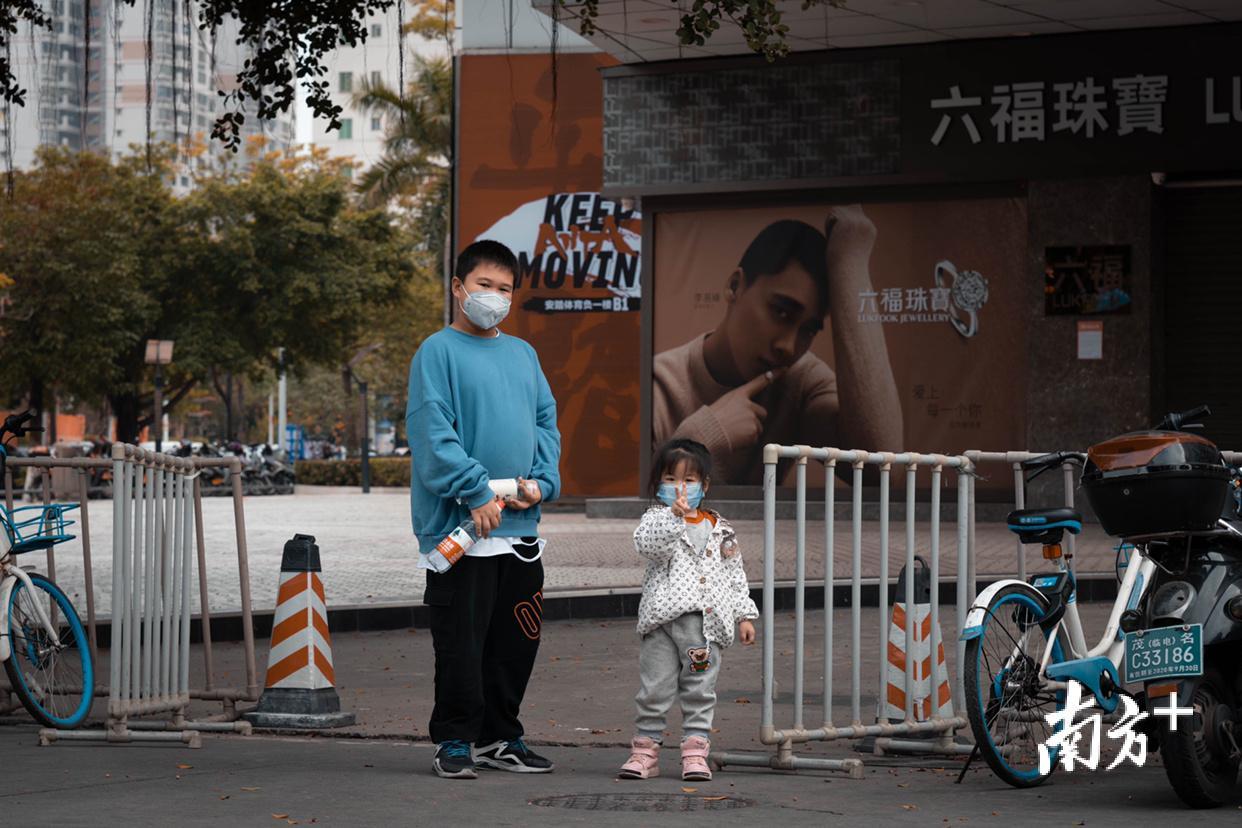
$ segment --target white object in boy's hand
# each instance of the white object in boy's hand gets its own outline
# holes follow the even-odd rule
[[[507,479],[494,479],[489,481],[489,486],[494,494],[503,499],[514,498],[519,496],[519,488],[517,479],[513,478]]]
[[[505,507],[520,511],[527,509],[543,500],[537,481],[523,478],[509,478],[489,481],[489,486]]]

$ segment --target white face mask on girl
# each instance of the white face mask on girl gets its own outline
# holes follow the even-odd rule
[[[459,306],[467,319],[476,326],[484,330],[490,330],[500,324],[509,314],[511,303],[510,299],[496,292],[488,291],[479,291],[472,293],[467,293],[466,298]]]

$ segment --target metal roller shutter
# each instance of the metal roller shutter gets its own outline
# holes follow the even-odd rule
[[[1165,381],[1167,410],[1185,410],[1206,402],[1213,414],[1205,423],[1204,434],[1224,449],[1242,451],[1242,186],[1169,189],[1165,191],[1166,240],[1165,325]]]

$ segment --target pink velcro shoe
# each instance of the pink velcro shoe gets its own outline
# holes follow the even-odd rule
[[[692,736],[683,741],[681,748],[682,770],[682,778],[686,781],[710,781],[713,775],[707,762],[710,748],[710,741],[700,736]]]
[[[628,779],[646,779],[659,776],[658,760],[660,744],[648,737],[636,736],[632,741],[631,756],[623,765],[618,774],[619,778]]]

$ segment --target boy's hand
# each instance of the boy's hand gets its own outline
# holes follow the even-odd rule
[[[503,507],[500,497],[495,498],[476,509],[471,509],[471,518],[480,537],[485,538],[489,537],[491,532],[500,526]]]
[[[748,620],[744,620],[739,623],[738,631],[741,643],[745,645],[750,645],[754,644],[756,637],[756,631],[752,622]]]
[[[504,502],[507,507],[516,511],[526,510],[542,501],[542,493],[539,485],[536,481],[518,477],[517,481],[518,485],[518,497],[510,498]]]

